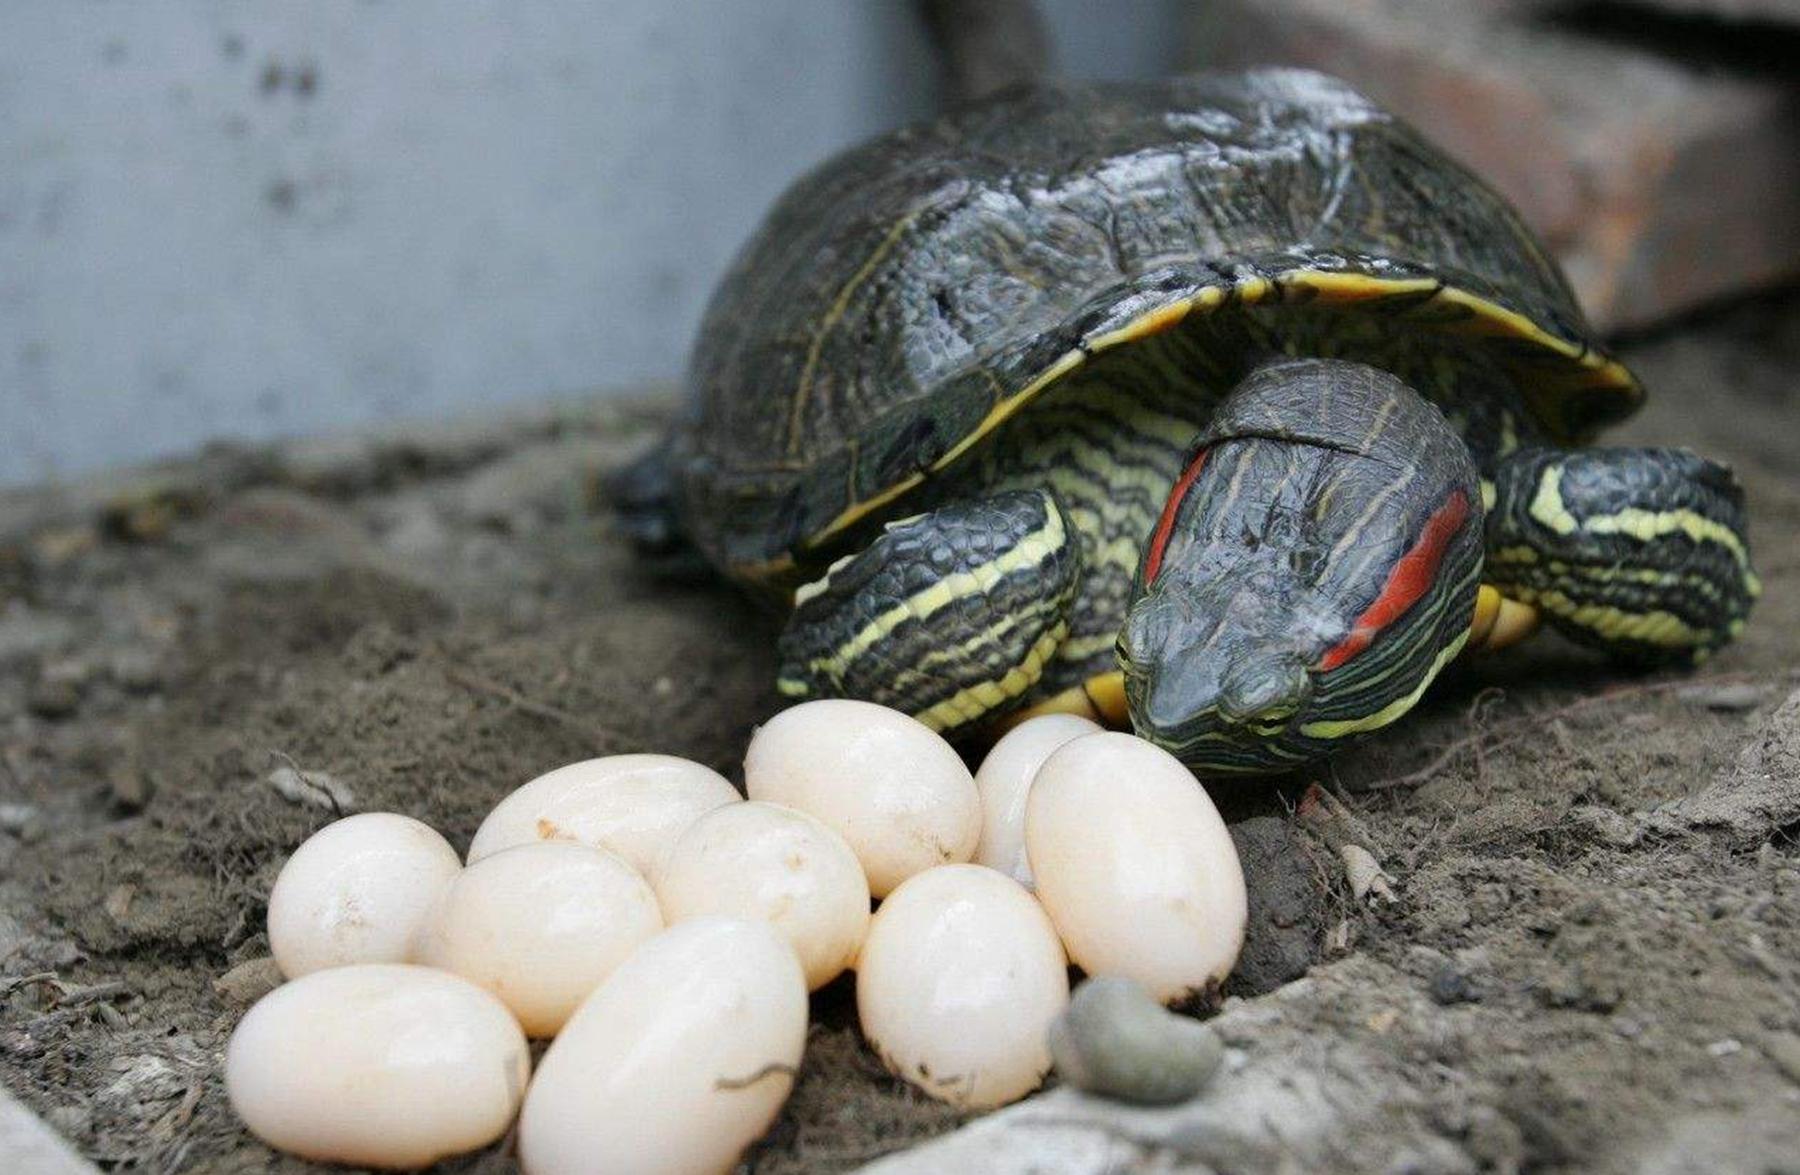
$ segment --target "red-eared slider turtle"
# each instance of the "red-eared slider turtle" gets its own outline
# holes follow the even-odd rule
[[[1144,85],[1066,85],[1021,91],[875,141],[826,162],[783,195],[714,295],[692,364],[692,409],[663,450],[624,481],[625,520],[643,537],[682,531],[714,565],[793,604],[780,645],[779,689],[789,697],[852,696],[889,704],[950,732],[1023,708],[1099,710],[1204,771],[1279,771],[1402,716],[1459,649],[1505,641],[1540,615],[1568,635],[1633,661],[1695,662],[1737,634],[1756,594],[1739,488],[1728,469],[1682,450],[1576,448],[1639,404],[1640,385],[1592,336],[1555,264],[1500,196],[1340,81],[1305,71],[1269,70]]]

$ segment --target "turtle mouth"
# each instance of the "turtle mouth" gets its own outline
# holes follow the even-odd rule
[[[1135,732],[1193,766],[1230,770],[1270,771],[1292,767],[1292,756],[1282,754],[1314,702],[1316,681],[1312,670],[1334,631],[1327,605],[1291,573],[1287,552],[1266,547],[1255,557],[1197,561],[1203,568],[1225,567],[1226,574],[1190,574],[1192,568],[1172,571],[1152,594],[1141,597],[1128,616],[1119,643],[1127,709]]]
[[[1293,761],[1274,752],[1298,722],[1312,695],[1312,677],[1291,657],[1275,656],[1236,674],[1227,674],[1223,682],[1205,671],[1185,674],[1173,665],[1160,671],[1127,671],[1124,678],[1127,707],[1134,732],[1197,769],[1224,772],[1261,772],[1291,768]]]

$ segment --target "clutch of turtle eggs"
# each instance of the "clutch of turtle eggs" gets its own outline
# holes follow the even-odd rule
[[[571,764],[536,778],[505,797],[478,828],[464,863],[440,834],[405,814],[361,813],[329,824],[301,845],[281,870],[268,901],[268,939],[285,982],[253,1006],[235,1029],[225,1058],[228,1095],[247,1128],[273,1147],[313,1160],[412,1169],[495,1142],[517,1121],[518,1158],[532,1175],[593,1170],[727,1171],[774,1120],[800,1073],[812,992],[853,970],[861,1031],[888,1070],[934,1097],[966,1109],[996,1108],[1036,1089],[1051,1067],[1047,1031],[1069,1002],[1069,967],[1133,979],[1166,1004],[1217,987],[1237,960],[1246,924],[1245,880],[1224,822],[1190,771],[1151,744],[1067,714],[1031,718],[1004,735],[973,775],[945,740],[908,716],[866,702],[827,700],[792,707],[755,731],[743,763],[748,800],[713,769],[673,756],[631,753]],[[532,1071],[529,1037],[551,1041]]]

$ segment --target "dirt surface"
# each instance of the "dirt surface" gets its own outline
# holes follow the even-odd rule
[[[250,451],[226,449],[109,484],[0,496],[0,1074],[8,1088],[100,1164],[166,1170],[300,1169],[242,1134],[227,1108],[217,1063],[231,1026],[262,987],[264,899],[285,853],[341,810],[402,810],[436,825],[461,848],[496,799],[544,769],[595,754],[648,748],[691,756],[734,775],[751,726],[773,710],[770,619],[708,580],[654,575],[627,553],[598,505],[597,478],[645,442],[658,410],[576,403],[477,424]],[[1749,490],[1765,596],[1743,640],[1689,681],[1621,677],[1586,653],[1547,637],[1514,654],[1461,666],[1400,726],[1307,777],[1217,792],[1239,838],[1255,898],[1250,943],[1226,1010],[1234,1047],[1255,1051],[1259,1024],[1321,1043],[1367,1088],[1404,1090],[1413,1109],[1393,1130],[1344,1130],[1331,1157],[1340,1169],[1381,1169],[1414,1155],[1413,1169],[1791,1170],[1800,1097],[1800,706],[1782,704],[1800,685],[1800,296],[1746,305],[1628,348],[1654,404],[1618,441],[1684,443],[1734,461]],[[820,992],[806,1069],[788,1111],[749,1164],[757,1172],[844,1169],[951,1129],[962,1119],[887,1078],[857,1037],[847,983]],[[1348,836],[1382,860],[1396,901],[1353,899],[1333,843]],[[1228,1157],[1176,1147],[1174,1166],[1274,1169],[1278,1150]],[[1347,816],[1307,821],[1291,810],[1314,781],[1342,799]],[[503,1146],[454,1167],[509,1170]]]

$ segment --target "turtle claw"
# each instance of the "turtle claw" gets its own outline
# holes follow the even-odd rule
[[[1533,634],[1541,622],[1542,616],[1537,608],[1505,596],[1495,587],[1483,584],[1479,590],[1475,614],[1465,651],[1486,653],[1501,650],[1518,643]]]

